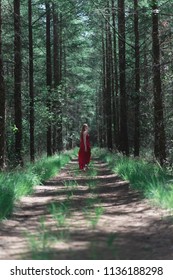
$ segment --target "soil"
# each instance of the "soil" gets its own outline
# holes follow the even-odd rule
[[[78,171],[77,159],[73,159],[70,163],[65,166],[58,175],[41,185],[35,187],[33,195],[22,198],[15,206],[14,212],[10,219],[4,220],[0,223],[0,260],[35,259],[65,259],[72,260],[83,259],[88,260],[93,259],[146,260],[173,260],[173,217],[171,213],[152,205],[148,200],[144,199],[140,193],[132,189],[127,181],[124,181],[115,174],[110,171],[106,164],[95,158],[92,162],[93,167],[97,174],[93,175],[90,170],[85,171]],[[68,213],[65,223],[60,225],[52,216],[50,210],[52,203],[56,206],[68,201],[70,208],[70,213]],[[93,212],[97,210],[102,212],[97,219]],[[76,183],[71,186],[72,181]]]

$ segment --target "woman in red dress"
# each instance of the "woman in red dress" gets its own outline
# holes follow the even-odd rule
[[[90,143],[88,131],[88,125],[86,124],[84,124],[81,131],[80,140],[80,147],[78,155],[79,167],[81,170],[85,170],[87,168],[90,161],[91,153]]]

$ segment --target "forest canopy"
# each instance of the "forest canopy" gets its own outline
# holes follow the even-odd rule
[[[173,109],[172,87],[173,67],[172,59],[173,49],[173,18],[171,1],[125,0],[90,0],[86,1],[62,0],[47,1],[37,0],[0,0],[0,165],[1,169],[9,165],[22,165],[29,160],[34,161],[36,157],[46,153],[50,156],[65,149],[69,149],[78,145],[81,127],[85,121],[89,124],[92,144],[121,152],[126,155],[132,154],[137,157],[147,151],[157,159],[161,165],[172,160],[172,143],[173,133],[172,129]]]

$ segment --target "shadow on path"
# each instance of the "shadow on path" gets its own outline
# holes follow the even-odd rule
[[[77,160],[73,160],[62,169],[60,174],[49,180],[42,186],[35,187],[35,191],[32,196],[23,198],[16,206],[13,216],[9,220],[1,222],[0,233],[0,259],[173,259],[173,249],[172,220],[164,218],[165,212],[150,206],[140,193],[135,191],[130,188],[128,182],[122,180],[115,174],[110,171],[105,163],[101,162],[94,158],[91,170],[82,173],[78,169]],[[70,209],[70,214],[67,218],[64,226],[57,225],[50,212],[50,208],[53,203],[56,206],[62,205],[68,202]],[[46,246],[38,242],[41,237],[45,237]],[[98,218],[95,213],[101,208],[102,213]],[[36,243],[35,248],[29,239]]]

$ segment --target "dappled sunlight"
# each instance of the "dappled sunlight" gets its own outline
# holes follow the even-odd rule
[[[11,219],[1,222],[0,235],[0,259],[26,259],[30,258],[35,259],[173,259],[172,246],[173,239],[172,234],[172,219],[165,219],[165,212],[149,205],[147,200],[143,198],[140,192],[131,189],[128,182],[123,180],[108,169],[107,165],[96,160],[87,172],[78,172],[77,160],[73,160],[63,168],[60,174],[45,182],[44,185],[36,186],[32,195],[22,198],[15,206],[14,212]],[[164,237],[164,246],[162,241]]]

